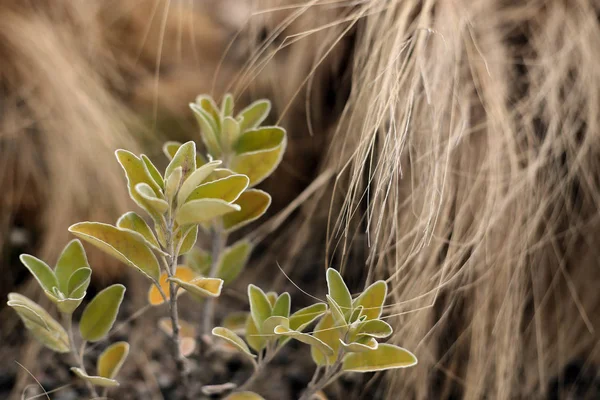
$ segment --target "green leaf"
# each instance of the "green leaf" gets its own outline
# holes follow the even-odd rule
[[[332,268],[328,268],[326,277],[327,283],[329,296],[335,301],[341,310],[343,314],[349,316],[352,310],[352,298],[350,293],[344,281],[339,272]]]
[[[26,254],[22,254],[19,258],[38,282],[43,289],[51,292],[53,288],[58,286],[58,283],[53,271],[45,262],[33,256]]]
[[[343,363],[343,370],[350,372],[370,372],[409,367],[417,364],[417,359],[412,353],[407,350],[397,346],[389,344],[379,344],[378,349],[366,352],[354,353],[347,354],[344,358]]]
[[[117,342],[106,348],[99,357],[97,363],[97,371],[99,376],[111,379],[115,378],[122,366],[129,353],[130,346],[127,342],[121,341],[122,342]]]
[[[224,400],[265,400],[264,398],[253,392],[246,391],[242,392],[236,392],[231,394],[227,396]]]
[[[271,306],[272,307],[274,306],[277,299],[278,295],[277,293],[273,291],[270,291],[266,293],[267,299],[268,299]]]
[[[219,143],[217,130],[213,118],[201,107],[191,102],[189,105],[195,116],[201,130],[201,137],[209,154],[210,154],[214,157],[218,157],[221,155],[221,151]]]
[[[226,328],[222,327],[216,327],[212,329],[212,334],[225,340],[234,346],[238,349],[244,354],[251,358],[255,358],[256,356],[250,352],[248,345],[236,334],[232,331]]]
[[[216,160],[208,163],[200,167],[193,172],[183,183],[181,187],[177,196],[177,203],[180,205],[184,203],[190,196],[193,191],[221,164],[221,160]]]
[[[120,284],[114,284],[99,292],[85,308],[80,321],[80,332],[83,339],[90,342],[96,342],[103,339],[107,335],[114,323],[126,290],[124,286]]]
[[[272,316],[279,316],[283,317],[288,318],[290,314],[291,300],[290,296],[288,292],[283,292],[277,299],[273,307]]]
[[[137,269],[153,281],[158,281],[160,274],[160,267],[158,261],[150,248],[137,238],[135,234],[129,231],[123,231],[117,228],[107,224],[88,222],[83,222],[72,225],[69,230],[74,235],[86,241],[128,265]]]
[[[119,163],[125,172],[128,184],[128,188],[130,196],[139,206],[147,211],[155,218],[156,214],[153,210],[149,210],[147,204],[144,199],[135,189],[137,184],[144,183],[150,186],[156,196],[161,194],[160,188],[150,175],[144,162],[132,153],[125,150],[117,150],[115,154]]]
[[[172,160],[177,151],[182,144],[182,143],[175,141],[168,141],[164,143],[162,148],[163,152],[168,159]]]
[[[325,295],[328,302],[330,310],[331,310],[331,314],[336,326],[343,327],[347,327],[347,324],[343,313],[339,305],[329,295]]]
[[[382,309],[387,293],[387,285],[385,281],[382,280],[375,282],[371,285],[353,301],[353,307],[355,308],[360,305],[364,307],[362,315],[366,315],[368,320],[378,319],[382,313]]]
[[[188,141],[179,147],[173,158],[170,162],[165,171],[165,180],[167,180],[170,175],[176,168],[181,167],[183,180],[187,179],[196,169],[196,149],[194,141]]]
[[[224,117],[231,116],[233,112],[234,108],[234,100],[233,96],[229,93],[227,93],[223,98],[221,106],[221,115],[222,119]]]
[[[165,195],[167,200],[171,203],[174,201],[176,195],[180,189],[182,178],[183,171],[181,167],[176,167],[173,171],[168,177],[166,182]]]
[[[219,297],[222,289],[223,283],[222,279],[200,277],[190,280],[192,281],[187,282],[178,278],[168,278],[168,280],[174,282],[189,293],[193,295],[198,298],[213,297]]]
[[[232,312],[225,317],[222,322],[223,327],[228,329],[240,335],[245,335],[246,329],[246,322],[249,317],[249,312]]]
[[[301,309],[292,314],[290,318],[290,328],[297,331],[302,331],[309,325],[324,314],[327,310],[327,305],[323,303],[318,303]]]
[[[96,386],[105,387],[116,387],[120,385],[116,380],[103,377],[99,376],[91,376],[87,374],[80,368],[72,367],[71,370],[74,373],[80,378]]]
[[[351,324],[357,322],[362,315],[364,308],[361,304],[353,309],[348,320],[348,323]],[[365,319],[367,318],[365,317],[364,317]]]
[[[85,267],[79,269],[72,274],[68,281],[67,291],[66,292],[70,298],[78,298],[84,295],[89,285],[91,277],[92,271],[90,267]]]
[[[360,325],[357,333],[358,337],[362,335],[377,338],[385,338],[390,336],[394,332],[391,326],[385,322],[381,320],[369,320]]]
[[[289,322],[288,318],[280,316],[271,316],[264,321],[261,331],[263,335],[275,335],[275,327],[281,326],[289,330]],[[269,339],[272,338],[268,336],[267,338]]]
[[[211,220],[233,211],[239,211],[240,207],[234,204],[230,204],[224,200],[218,199],[201,199],[189,201],[180,207],[176,215],[176,221],[180,226],[192,224],[200,224]]]
[[[75,238],[66,245],[58,259],[54,272],[59,288],[63,293],[70,294],[71,292],[68,287],[71,278],[74,272],[84,267],[90,268],[85,251],[80,241]]]
[[[220,199],[230,203],[236,200],[244,190],[248,187],[249,179],[244,175],[236,174],[225,178],[211,182],[202,184],[192,191],[186,199],[188,201],[203,199]]]
[[[140,157],[144,163],[151,177],[158,186],[162,189],[164,189],[164,182],[163,178],[160,173],[156,167],[146,155],[142,154]]]
[[[185,231],[185,235],[184,235],[182,243],[179,250],[178,255],[182,255],[190,251],[194,246],[197,240],[198,230],[198,226],[189,226],[188,228],[180,231],[176,236],[176,241],[181,240],[181,233]]]
[[[255,324],[259,331],[262,329],[262,325],[266,319],[272,315],[272,308],[270,303],[265,293],[258,287],[252,284],[248,285],[248,296],[250,304],[250,312],[253,320]]]
[[[267,210],[271,203],[271,196],[266,192],[256,189],[249,189],[239,195],[235,203],[240,207],[239,211],[230,213],[224,216],[223,217],[223,226],[226,232],[232,232],[260,218]]]
[[[250,186],[252,187],[263,181],[274,171],[281,161],[286,147],[287,141],[285,131],[279,127],[266,127],[255,130],[248,131],[242,134],[234,147],[236,154],[231,160],[229,166],[235,172],[249,176],[250,181]]]
[[[366,352],[374,350],[378,348],[379,343],[373,338],[368,338],[364,343],[358,342],[354,342],[347,344],[340,338],[340,343],[344,350],[344,351],[349,353],[354,352]]]
[[[184,264],[193,270],[200,275],[206,275],[209,273],[212,263],[212,258],[210,253],[198,247],[195,247],[189,251],[191,252],[186,253],[184,259]]]
[[[163,199],[158,197],[153,190],[148,184],[144,183],[140,183],[135,186],[135,190],[144,205],[144,209],[154,211],[151,215],[155,213],[160,215],[165,214],[169,207],[168,203]]]
[[[341,328],[335,328],[334,321],[331,312],[327,312],[323,318],[318,322],[314,330],[313,335],[325,343],[332,348],[336,355],[341,345],[340,340],[342,337],[342,332]],[[336,359],[335,355],[326,356],[321,352],[312,347],[311,352],[313,359],[317,365],[332,365]]]
[[[232,117],[228,116],[223,119],[223,122],[221,134],[221,142],[224,148],[229,151],[234,144],[238,139],[241,133],[240,126],[239,122]]]
[[[201,107],[210,117],[211,123],[214,124],[215,130],[217,132],[217,136],[221,129],[220,121],[221,117],[220,112],[215,102],[210,96],[206,95],[198,95],[195,100],[195,103]]]
[[[230,170],[231,169],[223,168],[216,168],[204,181],[203,183],[207,183],[222,179],[235,174],[236,173]]]
[[[162,249],[151,229],[147,224],[144,219],[134,212],[128,212],[124,214],[117,220],[116,225],[120,230],[124,230],[134,232],[141,235],[145,244],[155,250],[161,253],[166,254]]]
[[[250,242],[246,240],[240,240],[231,246],[225,249],[221,254],[219,258],[216,276],[222,279],[226,285],[230,283],[237,278],[247,264],[250,254],[252,250],[252,246]]]
[[[239,119],[241,116],[240,130],[243,132],[249,129],[252,129],[257,127],[265,120],[269,113],[271,109],[271,104],[269,100],[263,99],[264,100],[259,100],[252,103],[241,111],[238,115]]]
[[[291,337],[297,340],[310,345],[312,348],[316,349],[326,356],[333,356],[334,352],[332,348],[322,341],[314,336],[299,332],[295,331],[280,325],[275,328],[274,333],[278,335],[282,335]]]
[[[250,347],[258,353],[265,347],[266,343],[266,337],[262,336],[255,324],[253,318],[249,314],[246,323],[246,330],[245,337],[247,342]]]
[[[30,299],[17,293],[10,293],[8,296],[9,300],[7,304],[16,311],[26,327],[37,340],[45,346],[54,351],[60,353],[66,353],[70,351],[68,335],[64,328],[41,307]]]

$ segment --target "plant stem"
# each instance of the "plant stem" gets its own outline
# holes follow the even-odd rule
[[[212,261],[209,273],[209,278],[214,278],[217,272],[219,258],[225,247],[227,239],[226,235],[222,231],[222,227],[218,226],[212,229],[212,248],[211,255]],[[211,333],[214,323],[215,299],[207,299],[205,302],[203,316],[203,333],[207,335]]]
[[[169,284],[169,309],[172,328],[171,343],[172,341],[172,350],[178,374],[178,386],[182,388],[182,399],[189,399],[189,370],[187,366],[185,358],[181,352],[180,345],[180,333],[177,298],[177,293],[179,288],[172,280]],[[174,248],[173,237],[173,221],[171,220],[167,226],[166,245],[169,256],[167,258],[167,273],[169,277],[175,276],[177,268],[177,255]]]
[[[69,345],[72,355],[75,360],[76,364],[81,369],[83,373],[87,374],[84,363],[83,355],[84,355],[86,341],[82,341],[81,349],[78,353],[75,343],[72,327],[72,314],[63,313],[62,315],[64,322],[68,335],[69,341]],[[90,393],[90,395],[94,398],[98,397],[98,394],[94,386],[88,381],[84,380],[85,383]]]
[[[320,367],[318,366],[312,379],[307,388],[303,393],[299,400],[310,400],[315,394],[323,389],[327,386],[340,375],[342,366],[343,353],[340,348],[336,361],[330,366],[326,369],[324,374],[319,378],[317,379],[318,375],[320,371]]]

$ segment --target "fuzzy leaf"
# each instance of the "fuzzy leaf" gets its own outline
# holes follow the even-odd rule
[[[274,333],[278,335],[282,335],[291,337],[297,340],[310,345],[312,348],[316,349],[326,356],[333,356],[334,352],[332,348],[322,341],[314,336],[299,332],[295,331],[280,325],[275,328]]]
[[[69,279],[66,293],[72,298],[78,298],[85,294],[90,282],[92,271],[90,267],[85,267],[77,270],[73,273]]]
[[[221,117],[219,109],[214,101],[210,96],[206,95],[200,95],[195,98],[195,103],[203,109],[210,117],[210,122],[214,125],[217,136],[221,129],[220,121]]]
[[[271,203],[271,196],[266,192],[256,189],[249,189],[239,195],[235,203],[240,207],[239,211],[227,214],[222,218],[224,229],[228,232],[234,231],[260,218],[267,210]]]
[[[250,347],[258,353],[265,347],[266,343],[266,337],[262,336],[255,324],[253,318],[249,314],[246,323],[246,330],[245,337],[247,342]]]
[[[183,281],[188,282],[197,277],[197,275],[189,268],[185,266],[178,266],[174,277],[181,279]],[[159,290],[157,289],[156,285],[152,285],[149,290],[148,296],[148,300],[151,305],[155,306],[163,304],[164,300],[161,295]],[[166,297],[168,301],[170,298],[170,287],[168,279],[168,275],[166,272],[162,272],[158,281],[160,286]],[[179,289],[178,296],[183,292]]]
[[[223,119],[222,129],[221,134],[221,142],[225,149],[229,150],[238,139],[240,135],[241,131],[239,122],[235,119],[229,116]]]
[[[179,147],[173,158],[170,162],[165,171],[165,180],[167,180],[170,175],[176,168],[181,167],[182,169],[182,177],[185,181],[196,169],[196,149],[194,141],[188,141]]]
[[[221,106],[221,115],[222,119],[224,117],[231,116],[233,112],[234,108],[234,100],[233,96],[229,93],[227,93],[223,98]]]
[[[210,115],[201,107],[191,102],[189,105],[193,112],[200,127],[202,140],[209,154],[215,157],[219,157],[221,154],[221,149],[219,144],[218,135],[214,121],[211,115]]]
[[[152,211],[151,215],[162,215],[168,210],[169,206],[167,202],[163,199],[158,197],[153,190],[148,184],[144,183],[140,183],[135,186],[135,190],[139,196],[141,200],[140,200],[144,205],[144,209]]]
[[[272,315],[272,307],[265,293],[258,287],[252,284],[248,285],[248,296],[250,304],[250,312],[253,320],[255,324],[259,331],[262,329],[262,325],[266,319]]]
[[[264,321],[261,331],[262,335],[275,335],[275,327],[281,326],[289,330],[289,322],[288,318],[280,316],[271,316]]]
[[[240,207],[234,204],[230,204],[224,200],[216,199],[201,199],[189,201],[180,207],[176,215],[176,222],[181,226],[191,224],[198,224],[212,220],[212,219],[223,215],[233,211],[239,211]]]
[[[181,187],[177,196],[177,202],[180,206],[188,199],[190,195],[199,185],[203,183],[210,174],[221,164],[221,160],[216,160],[208,163],[200,167],[193,172],[183,183]]]
[[[343,371],[354,372],[371,372],[391,369],[411,367],[417,364],[417,359],[412,353],[407,350],[397,346],[389,344],[379,344],[378,349],[366,352],[350,353],[344,357],[343,366]]]
[[[332,268],[327,269],[326,281],[327,279],[328,292],[331,297],[339,307],[344,315],[350,315],[352,308],[352,298],[350,293],[344,281],[339,272]]]
[[[288,292],[283,292],[277,299],[273,307],[272,316],[279,316],[283,317],[288,318],[290,314],[291,300],[290,296]]]
[[[179,249],[178,255],[183,255],[190,251],[194,246],[197,240],[198,230],[198,226],[194,226],[192,225],[187,228],[182,230],[177,234],[175,239],[177,243],[181,238],[181,233],[185,232],[181,245]]]
[[[115,378],[122,366],[129,353],[130,346],[127,342],[121,341],[122,342],[117,342],[105,349],[99,357],[97,363],[97,371],[99,376],[110,379]]]
[[[332,317],[334,321],[336,326],[342,327],[346,327],[346,321],[343,313],[340,307],[330,295],[326,295],[326,298],[328,302]]]
[[[251,358],[255,358],[256,356],[250,352],[247,344],[236,334],[232,331],[226,328],[222,327],[216,327],[212,329],[212,334],[225,340],[234,346],[238,349],[244,354]]]
[[[26,327],[37,340],[45,346],[54,351],[60,353],[66,353],[70,351],[68,335],[64,328],[41,307],[30,299],[17,293],[10,293],[8,296],[9,300],[7,304],[16,311]]]
[[[367,316],[367,320],[371,320],[379,318],[382,313],[382,309],[387,293],[387,285],[385,281],[381,280],[372,284],[353,301],[353,307],[355,308],[360,305],[364,307],[362,314]]]
[[[66,245],[58,259],[54,272],[59,288],[63,293],[70,294],[71,292],[68,287],[70,279],[75,271],[85,267],[90,268],[85,251],[80,241],[75,238]]]
[[[243,270],[250,256],[252,250],[252,246],[250,242],[246,240],[241,240],[224,250],[219,258],[216,276],[222,279],[226,285],[230,283],[237,278],[237,277]]]
[[[303,331],[309,324],[313,322],[324,314],[327,310],[326,304],[322,303],[318,303],[301,309],[292,314],[290,318],[290,328],[297,331]]]
[[[363,336],[361,335],[377,338],[385,338],[390,336],[393,332],[392,327],[384,321],[380,320],[370,320],[361,324],[357,332],[358,336]]]
[[[169,203],[173,203],[176,194],[180,189],[182,178],[183,173],[181,167],[178,167],[173,170],[169,176],[166,181],[165,188],[165,196]]]
[[[87,222],[83,222],[72,225],[69,230],[74,235],[88,242],[123,262],[128,265],[137,269],[152,280],[157,281],[160,275],[160,268],[157,260],[150,248],[137,238],[134,233],[127,231],[123,231],[110,225],[99,223]]]
[[[151,177],[158,186],[162,189],[164,189],[164,182],[163,178],[158,170],[148,157],[143,154],[140,157],[144,163]]]
[[[178,278],[173,278],[167,279],[174,282],[182,288],[197,298],[214,297],[219,297],[222,289],[223,283],[222,279],[212,278],[197,277],[188,282],[182,280]]]
[[[185,254],[184,260],[184,264],[188,267],[195,271],[199,275],[208,275],[210,268],[212,264],[212,258],[210,253],[198,247],[194,247],[191,251]]]
[[[328,312],[317,324],[313,332],[314,336],[322,341],[332,348],[335,354],[337,354],[341,344],[339,340],[342,338],[342,333],[340,328],[336,328],[330,312]],[[336,358],[335,355],[326,356],[321,352],[313,348],[311,352],[313,359],[317,365],[330,365],[334,363]]]
[[[241,111],[238,115],[238,118],[241,118],[240,131],[243,132],[249,129],[253,129],[257,127],[265,120],[269,113],[271,109],[271,104],[269,100],[263,99],[264,100],[259,100],[252,103]]]
[[[343,348],[345,352],[366,352],[378,349],[379,344],[374,338],[370,338],[364,342],[366,343],[357,342],[353,342],[348,344],[341,339],[340,338],[340,343]]]
[[[42,289],[51,292],[54,287],[58,287],[58,282],[51,268],[43,261],[33,256],[26,254],[22,254],[19,258],[38,282]]]
[[[192,191],[186,198],[188,202],[190,201],[202,199],[220,199],[230,203],[236,200],[244,190],[248,187],[249,179],[244,175],[236,174],[225,178],[211,182],[202,184]]]
[[[117,150],[115,154],[119,163],[123,169],[126,175],[130,197],[142,208],[149,212],[156,219],[156,214],[153,210],[149,210],[144,198],[135,190],[137,184],[144,183],[150,186],[156,196],[160,195],[160,188],[150,175],[150,173],[143,161],[132,153],[125,150]]]
[[[101,340],[108,334],[114,323],[126,289],[123,285],[118,284],[114,284],[98,293],[86,307],[83,312],[80,322],[80,332],[83,339],[87,341],[94,342]]]
[[[239,335],[244,335],[246,331],[246,321],[249,316],[249,312],[232,312],[225,317],[222,322],[223,327],[228,329]]]
[[[140,234],[144,240],[144,243],[155,250],[164,254],[156,238],[151,229],[147,224],[144,219],[134,212],[128,212],[124,214],[117,220],[116,225],[121,230],[128,230]]]
[[[285,130],[278,127],[268,127],[249,131],[242,134],[234,147],[236,154],[232,159],[229,166],[234,171],[248,176],[250,180],[250,186],[252,187],[263,181],[274,171],[281,161],[287,142]]]
[[[72,367],[71,370],[74,373],[80,378],[91,383],[96,386],[105,387],[116,387],[120,385],[116,380],[103,377],[99,376],[93,376],[87,375],[81,368]]]
[[[182,144],[182,143],[174,141],[169,141],[163,144],[163,152],[169,160],[172,160],[177,151]],[[207,163],[207,161],[201,154],[196,154],[196,166],[199,167]]]

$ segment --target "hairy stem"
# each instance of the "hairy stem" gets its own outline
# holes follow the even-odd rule
[[[86,341],[83,341],[79,353],[75,344],[73,332],[72,327],[72,315],[64,313],[62,315],[66,329],[68,333],[69,343],[70,350],[72,355],[75,360],[76,365],[87,375],[85,367],[83,357],[84,355]],[[92,398],[98,397],[98,394],[94,386],[89,382],[84,380]]]
[[[214,278],[217,272],[219,258],[225,247],[227,239],[226,235],[222,231],[221,226],[213,228],[212,233],[212,249],[211,253],[212,261],[211,267],[209,273],[209,278]],[[207,335],[211,333],[214,323],[215,301],[214,299],[207,299],[205,302],[203,316],[203,333]]]
[[[318,377],[320,371],[320,367],[317,367],[317,369],[307,388],[303,393],[299,400],[309,400],[318,392],[322,390],[327,386],[334,380],[340,376],[342,365],[343,353],[340,348],[335,362],[325,370],[324,374],[319,378]]]

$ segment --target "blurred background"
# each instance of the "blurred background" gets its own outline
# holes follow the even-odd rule
[[[325,291],[324,272],[328,265],[340,270],[354,293],[380,277],[390,284],[386,319],[396,328],[392,341],[415,352],[420,362],[415,368],[382,374],[349,376],[326,390],[329,399],[514,399],[518,398],[591,399],[600,398],[600,252],[600,116],[600,3],[592,0],[469,1],[465,0],[134,0],[83,2],[64,0],[0,0],[0,299],[15,290],[43,303],[44,299],[17,258],[24,251],[53,263],[70,238],[66,227],[83,219],[110,223],[134,206],[128,198],[122,173],[112,154],[117,147],[145,153],[160,166],[167,164],[160,147],[165,140],[199,140],[198,129],[187,104],[203,92],[218,99],[231,92],[240,108],[258,98],[270,98],[274,108],[267,122],[284,126],[290,136],[287,151],[277,172],[260,186],[274,198],[265,224],[254,226],[263,238],[246,274],[219,300],[217,316],[248,307],[243,295],[249,281],[277,292],[290,291],[296,308],[311,302],[285,278],[277,263],[302,290],[321,297]],[[130,288],[120,315],[118,336],[131,342],[132,352],[114,399],[170,399],[174,390],[169,357],[164,355],[165,338],[154,324],[162,309],[135,312],[145,306],[147,286],[122,266],[87,247],[94,274],[92,293],[113,282],[125,282]],[[15,313],[0,304],[0,399],[22,399],[41,393],[31,374],[57,399],[77,399],[82,393],[66,367],[68,361],[30,341]],[[278,357],[254,389],[269,399],[296,399],[314,371],[305,348],[297,344]],[[201,345],[191,359],[199,366],[196,379],[207,383],[242,382],[252,372],[234,355],[206,351]],[[198,309],[189,301],[182,310],[188,319],[198,318]]]

